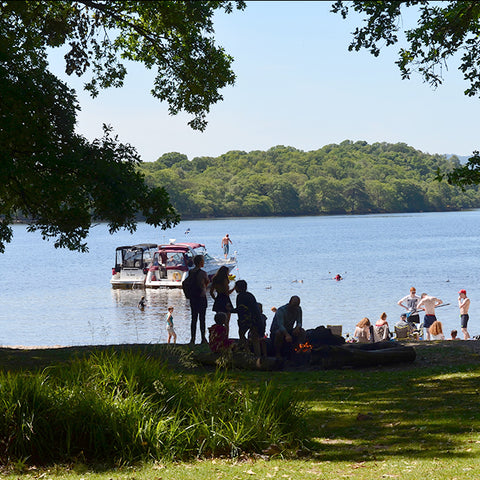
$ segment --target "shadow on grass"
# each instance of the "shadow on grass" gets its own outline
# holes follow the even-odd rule
[[[310,408],[307,417],[314,453],[322,460],[363,460],[382,459],[408,455],[414,458],[438,458],[450,456],[454,453],[456,457],[470,455],[467,444],[480,428],[480,412],[478,408],[480,377],[480,368],[464,366],[453,368],[430,368],[417,371],[412,369],[400,372],[363,370],[344,372],[324,372],[310,377],[303,392]]]
[[[306,417],[308,426],[307,443],[314,458],[320,461],[361,461],[409,456],[413,458],[471,457],[479,455],[478,432],[480,428],[480,368],[477,355],[464,352],[459,342],[452,348],[447,342],[447,348],[437,345],[422,346],[417,354],[417,363],[404,366],[356,370],[269,372],[246,372],[234,371],[229,374],[243,383],[256,384],[273,380],[279,387],[293,389],[308,406]],[[18,349],[0,348],[0,366],[5,370],[40,370],[54,364],[65,362],[100,351],[114,348],[118,351],[134,350],[168,363],[174,367],[187,370],[193,375],[203,376],[206,371],[190,363],[190,350],[185,346],[155,345],[151,344],[37,349]]]

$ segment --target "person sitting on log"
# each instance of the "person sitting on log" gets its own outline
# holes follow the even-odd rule
[[[389,326],[387,320],[387,313],[383,312],[373,328],[373,338],[374,342],[384,341],[390,338]]]
[[[370,320],[365,316],[361,321],[357,323],[354,334],[354,337],[357,339],[358,343],[370,343],[371,339],[371,332],[370,330],[371,324]]]
[[[300,298],[297,296],[292,296],[288,304],[279,307],[275,313],[270,330],[270,337],[274,344],[275,354],[277,358],[282,358],[282,354],[288,357],[292,354],[294,346],[302,342],[306,338],[305,331],[302,327],[302,310],[300,306]]]

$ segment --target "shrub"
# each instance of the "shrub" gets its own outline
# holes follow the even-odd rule
[[[114,462],[123,464],[148,459],[188,459],[197,456],[231,455],[258,452],[274,443],[286,449],[296,447],[303,439],[303,408],[290,391],[281,391],[269,382],[255,389],[242,386],[218,372],[199,379],[185,376],[146,356],[109,351],[76,361],[69,365],[50,368],[39,374],[0,374],[1,401],[0,408],[0,460],[5,463],[27,458],[35,464],[57,463],[78,457],[87,462]]]

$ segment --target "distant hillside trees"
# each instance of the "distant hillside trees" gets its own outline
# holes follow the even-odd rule
[[[435,180],[438,170],[449,173],[460,164],[458,158],[426,154],[403,143],[398,144],[357,142],[347,140],[339,144],[327,145],[318,150],[306,152],[291,147],[277,146],[265,151],[231,151],[218,157],[197,157],[190,161],[182,153],[166,153],[154,162],[141,164],[141,169],[149,185],[166,189],[175,208],[183,217],[195,218],[235,216],[261,216],[382,213],[454,210],[480,207],[480,195],[477,185],[463,189]]]

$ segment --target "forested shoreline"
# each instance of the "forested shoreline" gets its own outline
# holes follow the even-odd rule
[[[140,164],[148,185],[165,187],[176,210],[185,218],[342,214],[390,213],[457,210],[480,207],[480,193],[477,186],[460,188],[435,180],[438,171],[446,174],[461,164],[458,158],[427,154],[405,144],[354,142],[347,140],[339,144],[331,144],[314,151],[303,151],[289,146],[277,146],[265,151],[231,151],[218,157],[196,157],[190,161],[186,155],[174,152],[164,154],[157,161]]]

